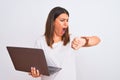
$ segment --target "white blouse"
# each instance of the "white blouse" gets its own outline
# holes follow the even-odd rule
[[[75,67],[76,69],[75,62],[75,55],[72,50],[71,45],[70,43],[72,42],[69,43],[65,46],[64,46],[62,41],[55,43],[51,46],[54,48],[50,48],[47,44],[45,38],[45,36],[41,36],[36,42],[36,43],[35,47],[38,48],[43,49],[44,51],[47,62],[48,65],[50,66],[54,66],[62,68],[60,71],[54,74],[49,76],[45,76],[43,75],[41,76],[41,80],[76,80],[76,72]]]

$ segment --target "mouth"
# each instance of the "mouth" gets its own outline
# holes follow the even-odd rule
[[[66,31],[66,28],[63,28],[62,31],[63,35]]]

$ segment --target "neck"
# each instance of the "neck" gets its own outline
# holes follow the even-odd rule
[[[55,35],[54,34],[53,41],[54,39],[54,43],[56,43],[62,40],[62,37]]]

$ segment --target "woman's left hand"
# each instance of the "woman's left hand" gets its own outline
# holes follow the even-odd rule
[[[77,50],[85,45],[86,41],[85,39],[79,37],[75,37],[77,38],[74,38],[71,44],[71,46],[73,49]]]

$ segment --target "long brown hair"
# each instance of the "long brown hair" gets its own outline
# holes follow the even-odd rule
[[[47,45],[51,47],[52,49],[52,45],[54,42],[53,38],[54,32],[54,28],[53,24],[55,20],[60,14],[65,13],[69,16],[69,14],[67,10],[61,7],[56,7],[52,9],[49,14],[46,22],[46,26],[45,33],[44,34],[46,39]],[[69,36],[69,30],[67,27],[67,29],[62,37],[63,45],[65,45],[70,41]]]

